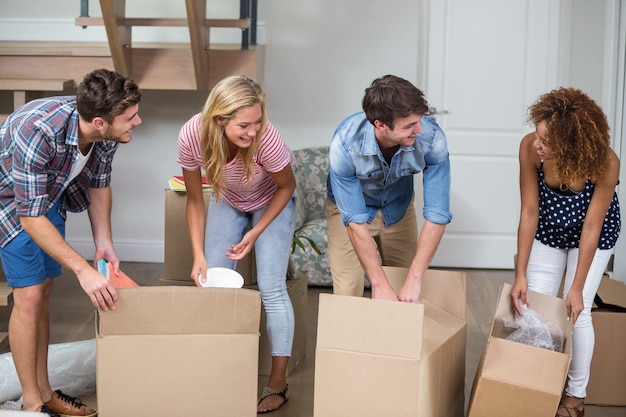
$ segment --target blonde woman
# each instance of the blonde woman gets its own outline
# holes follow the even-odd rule
[[[200,286],[199,280],[204,281],[207,267],[226,267],[231,269],[254,248],[257,262],[257,279],[260,293],[267,315],[267,329],[272,357],[272,368],[269,380],[258,402],[257,411],[263,413],[279,409],[288,399],[286,372],[288,360],[291,354],[294,330],[294,316],[285,280],[295,222],[295,179],[293,171],[294,155],[284,142],[279,132],[267,119],[264,93],[256,82],[244,76],[229,76],[217,83],[210,93],[201,113],[195,115],[181,128],[178,144],[179,149],[178,162],[182,168],[187,191],[187,205],[186,214],[194,258],[191,276]],[[202,170],[213,190],[208,215],[205,222],[202,184]]]
[[[561,88],[542,95],[529,109],[529,119],[536,127],[536,131],[523,137],[520,148],[520,172],[521,212],[518,233],[518,258],[511,298],[517,312],[521,314],[520,303],[527,304],[526,293],[528,289],[556,297],[565,272],[564,293],[568,315],[573,325],[572,356],[567,385],[556,417],[584,417],[584,402],[594,347],[594,333],[591,314],[593,300],[619,234],[621,225],[619,204],[615,190],[618,180],[620,161],[610,146],[609,127],[602,109],[582,91],[572,88]]]

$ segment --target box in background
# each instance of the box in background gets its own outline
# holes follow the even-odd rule
[[[186,217],[186,209],[187,193],[165,189],[165,218],[164,241],[164,281],[178,280],[194,282],[189,275],[193,264],[193,258]],[[244,277],[244,286],[256,284],[256,264],[254,251],[237,263],[236,270]],[[205,209],[205,219],[209,206],[211,193],[203,193]]]
[[[159,417],[198,415],[200,409],[212,415],[239,417],[256,415],[256,405],[258,390],[258,378],[256,371],[258,365],[259,329],[261,303],[259,293],[253,290],[172,286],[164,287],[154,286],[118,290],[119,304],[115,310],[96,313],[97,379],[99,417],[134,417],[144,415]]]
[[[308,275],[305,271],[298,274],[296,279],[286,281],[288,294],[291,300],[294,312],[295,326],[294,337],[291,356],[288,363],[287,372],[287,376],[291,373],[303,359],[306,353],[307,305]],[[271,352],[266,327],[267,318],[264,307],[262,307],[260,330],[261,333],[259,345],[259,369],[258,374],[261,376],[269,376],[271,372]]]
[[[601,299],[603,307],[592,310],[592,316],[595,333],[595,345],[585,403],[600,405],[626,406],[626,311],[619,311],[611,310],[612,306],[626,308],[626,285],[605,275],[602,279],[597,294]]]
[[[421,295],[422,303],[414,304],[328,294],[320,294],[314,382],[314,416],[407,416],[432,417],[436,416],[459,417],[464,416],[464,390],[466,331],[465,313],[466,303],[465,273],[429,269],[423,278]],[[385,271],[394,288],[406,278],[407,269],[384,267]]]
[[[496,416],[519,417],[542,417],[555,415],[563,390],[571,358],[571,324],[567,319],[565,300],[531,291],[526,292],[529,307],[535,311],[547,322],[552,323],[562,329],[564,338],[564,353],[557,352],[512,341],[506,339],[515,329],[504,327],[504,320],[514,321],[514,314],[510,299],[511,284],[504,284],[501,291],[490,333],[473,384],[467,417],[491,417]]]

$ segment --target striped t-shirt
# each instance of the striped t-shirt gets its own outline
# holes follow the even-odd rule
[[[253,157],[254,175],[249,183],[245,176],[243,160],[238,156],[226,164],[222,174],[224,179],[225,187],[221,192],[222,198],[230,205],[244,212],[254,211],[268,205],[278,187],[271,177],[270,173],[281,171],[288,164],[295,166],[295,158],[293,152],[284,142],[280,133],[269,121],[262,135],[258,151]],[[201,116],[199,112],[183,125],[180,131],[178,139],[178,156],[177,161],[182,168],[191,171],[202,169],[202,154],[200,148]]]

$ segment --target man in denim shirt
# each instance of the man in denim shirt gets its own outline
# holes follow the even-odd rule
[[[436,251],[446,226],[452,219],[450,208],[450,173],[449,156],[445,135],[439,126],[430,118],[424,116],[429,108],[422,92],[406,80],[390,75],[376,79],[367,89],[362,102],[363,112],[349,116],[336,129],[330,146],[327,208],[328,232],[328,251],[335,294],[363,296],[365,274],[369,278],[375,298],[411,302],[418,301],[421,289],[421,280]],[[418,239],[417,223],[414,205],[414,175],[423,171],[424,225]],[[399,294],[391,288],[379,261],[379,254],[383,265],[409,268],[408,276]]]

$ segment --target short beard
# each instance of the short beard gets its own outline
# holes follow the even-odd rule
[[[102,139],[105,140],[113,141],[117,142],[121,142],[121,138],[120,136],[116,136],[114,135],[111,127],[109,126],[101,135]]]

